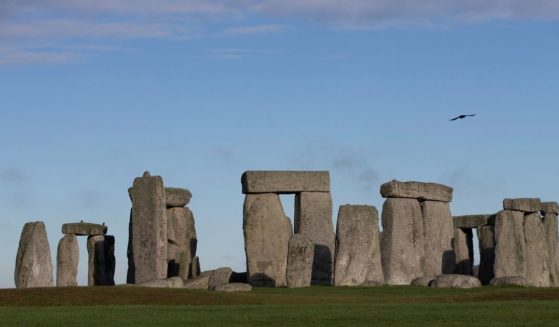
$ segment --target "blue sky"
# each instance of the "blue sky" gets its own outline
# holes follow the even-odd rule
[[[499,211],[504,197],[540,197],[545,200],[559,200],[558,110],[559,96],[559,4],[554,1],[443,1],[346,1],[171,1],[0,1],[0,243],[5,253],[0,259],[0,287],[14,287],[13,272],[20,231],[26,221],[44,220],[47,228],[54,263],[62,223],[82,220],[106,223],[116,239],[117,282],[125,281],[127,232],[130,206],[127,190],[134,178],[146,170],[163,177],[166,185],[191,189],[202,269],[228,266],[243,272],[242,203],[240,176],[246,170],[330,170],[335,218],[339,204],[372,204],[381,209],[380,184],[392,179],[440,182],[454,187],[453,215]],[[81,240],[80,285],[86,285],[86,261],[85,240]],[[477,113],[475,118],[450,123],[447,119],[462,113]],[[293,218],[292,198],[283,196],[286,214]]]

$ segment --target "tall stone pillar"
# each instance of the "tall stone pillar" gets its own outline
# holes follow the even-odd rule
[[[490,281],[495,277],[494,269],[495,259],[495,226],[491,225],[487,225],[483,226],[479,226],[477,229],[477,233],[479,244],[480,263],[479,268],[479,278],[483,285],[489,285]]]
[[[79,248],[77,238],[74,234],[67,234],[58,242],[57,255],[57,271],[56,284],[58,287],[77,286],[77,277],[79,258]]]
[[[542,205],[542,211],[544,215],[543,219],[545,230],[545,234],[548,256],[548,267],[550,271],[550,285],[554,287],[559,287],[559,249],[558,226],[558,220],[559,206],[557,202],[544,202]]]
[[[473,233],[471,228],[454,228],[454,248],[456,260],[455,272],[456,274],[469,275],[473,276],[473,264],[474,260],[473,245]]]
[[[548,265],[548,256],[545,227],[539,212],[535,212],[525,216],[524,221],[524,234],[526,245],[526,281],[529,286],[540,287],[550,287],[550,273]]]
[[[88,286],[110,286],[114,285],[115,260],[114,251],[114,236],[108,235],[97,235],[88,237],[87,243],[88,255]]]
[[[45,224],[41,221],[29,222],[24,225],[21,235],[17,254],[14,275],[16,288],[49,287],[53,286],[53,280],[51,254],[46,231]]]
[[[423,221],[423,227],[425,242],[425,254],[423,266],[425,276],[437,276],[443,274],[452,274],[455,269],[455,256],[453,246],[454,227],[450,207],[448,202],[426,200],[421,202]]]
[[[524,220],[524,213],[520,211],[504,210],[496,214],[495,229],[495,262],[494,266],[495,270],[495,277],[499,277],[526,276],[526,244],[524,236],[523,224]]]

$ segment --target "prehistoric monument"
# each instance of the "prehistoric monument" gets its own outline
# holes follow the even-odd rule
[[[295,288],[313,285],[357,286],[402,285],[419,285],[435,287],[478,287],[482,285],[515,285],[541,287],[559,287],[559,269],[558,202],[542,202],[538,198],[504,199],[502,211],[492,214],[452,217],[449,204],[452,200],[453,188],[441,184],[391,181],[382,185],[380,191],[385,200],[381,214],[382,232],[379,231],[379,213],[373,205],[340,205],[334,232],[329,171],[246,171],[241,178],[242,192],[246,195],[243,210],[243,229],[247,272],[236,273],[227,267],[201,272],[197,251],[197,239],[193,212],[187,207],[193,194],[187,189],[165,187],[162,178],[147,172],[135,179],[129,193],[132,204],[129,227],[127,283],[147,287],[167,287],[210,290],[230,292],[250,291],[252,286],[286,287]],[[79,256],[77,236],[88,236],[88,286],[114,285],[115,259],[114,254],[115,238],[107,234],[107,226],[83,222],[63,224],[57,251],[56,286],[75,286]],[[44,223],[31,221],[23,227],[14,270],[15,283],[17,288],[53,286],[51,256]],[[295,194],[294,223],[285,215],[279,194]],[[477,233],[480,262],[478,269],[474,269],[474,232]]]

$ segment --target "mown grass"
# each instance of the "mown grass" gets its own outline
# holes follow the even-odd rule
[[[305,289],[282,289],[260,288],[248,293],[238,293],[234,294],[203,291],[122,287],[97,287],[93,288],[64,288],[13,290],[0,290],[0,326],[196,326],[250,325],[255,326],[356,326],[559,326],[559,289],[507,288],[495,288],[487,287],[471,290],[437,289],[406,287],[350,288],[316,287]]]

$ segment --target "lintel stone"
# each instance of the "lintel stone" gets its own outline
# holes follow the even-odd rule
[[[556,202],[542,202],[542,211],[547,214],[555,214],[555,215],[559,214],[559,204]]]
[[[542,204],[540,198],[520,198],[512,199],[508,198],[503,200],[503,209],[506,210],[522,211],[523,212],[530,213],[540,211],[542,210]]]
[[[483,214],[481,215],[471,215],[457,216],[453,217],[454,227],[457,228],[475,228],[479,226],[484,226],[489,225],[494,226],[495,222],[495,214]]]
[[[381,186],[381,195],[385,198],[410,198],[417,199],[421,201],[426,200],[448,202],[452,201],[453,188],[441,184],[417,182],[416,181],[402,182],[395,180],[389,181],[391,182],[386,183]]]
[[[104,225],[91,223],[79,222],[81,223],[69,223],[63,224],[62,229],[62,234],[70,234],[83,236],[102,235],[106,235],[108,227]]]
[[[246,171],[242,176],[241,181],[243,194],[264,193],[271,193],[284,194],[306,192],[330,192],[330,179],[328,171]]]

